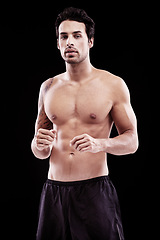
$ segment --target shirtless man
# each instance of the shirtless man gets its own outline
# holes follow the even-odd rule
[[[57,42],[57,46],[66,65],[66,72],[49,79],[42,84],[40,91],[38,109],[38,114],[35,126],[35,135],[32,141],[31,147],[34,154],[37,158],[44,159],[50,157],[50,163],[48,175],[48,179],[44,186],[41,198],[39,222],[37,233],[37,240],[63,239],[94,240],[102,239],[113,240],[124,239],[122,226],[120,217],[119,206],[115,189],[108,176],[107,157],[107,153],[118,155],[123,155],[133,153],[138,149],[138,143],[136,118],[130,103],[130,98],[128,88],[122,79],[106,71],[97,69],[91,65],[89,53],[94,43],[94,21],[82,10],[72,8],[68,8],[58,15],[56,22]],[[114,122],[118,132],[118,136],[110,139],[110,133]]]

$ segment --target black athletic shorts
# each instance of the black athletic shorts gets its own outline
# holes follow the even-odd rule
[[[41,197],[39,215],[39,220],[37,232],[37,240],[124,240],[122,225],[121,221],[119,204],[116,192],[114,187],[108,176],[103,176],[86,180],[70,182],[61,182],[48,179],[44,185]]]

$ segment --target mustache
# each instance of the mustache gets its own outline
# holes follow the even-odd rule
[[[65,53],[70,52],[77,52],[79,51],[75,48],[70,46],[65,49]]]

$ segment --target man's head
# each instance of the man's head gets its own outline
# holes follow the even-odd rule
[[[64,11],[59,14],[56,20],[55,24],[56,32],[56,36],[58,40],[59,34],[59,26],[63,21],[67,20],[81,22],[85,24],[86,31],[87,37],[88,35],[88,40],[91,40],[89,39],[94,38],[95,28],[95,24],[94,22],[87,14],[83,9],[73,8],[75,7],[68,7],[70,8],[65,8]]]
[[[94,35],[95,29],[95,25],[92,19],[88,16],[84,10],[71,7],[70,8],[66,8],[63,12],[59,14],[56,20],[55,25],[56,29],[57,43],[58,49],[60,49],[61,54],[64,60],[69,63],[77,63],[82,61],[87,57],[89,53],[89,49],[93,46]]]

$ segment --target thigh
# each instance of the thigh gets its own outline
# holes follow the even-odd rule
[[[47,181],[44,185],[41,196],[40,204],[39,209],[39,219],[37,231],[37,240],[51,240],[55,239],[56,240],[60,239],[65,240],[66,238],[66,227],[65,223],[63,210],[60,197],[59,188],[56,187],[51,184],[48,184]]]
[[[103,181],[99,181],[95,183],[89,184],[76,191],[72,201],[72,209],[70,221],[71,221],[71,227],[73,239],[98,240],[98,239],[103,240],[123,240],[123,234],[119,212],[118,208],[119,204],[115,190],[112,184],[110,183],[104,177]]]

